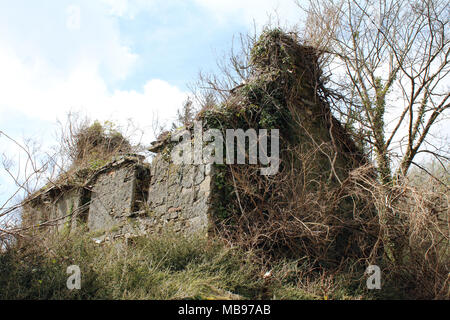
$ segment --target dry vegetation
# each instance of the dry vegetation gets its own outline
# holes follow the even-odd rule
[[[58,152],[63,155],[68,164],[65,169],[63,174],[59,174],[60,177],[68,177],[74,174],[74,172],[84,169],[88,169],[92,171],[98,169],[112,160],[115,156],[136,152],[138,146],[132,146],[127,136],[121,132],[121,129],[117,127],[111,122],[107,121],[103,124],[97,121],[92,122],[87,119],[80,119],[79,117],[69,114],[66,125],[61,125],[60,144],[61,150]]]
[[[269,267],[273,262],[285,258],[302,257],[311,268],[334,276],[348,272],[355,277],[361,276],[368,264],[376,264],[382,267],[385,284],[389,289],[384,289],[385,296],[419,298],[449,298],[449,267],[448,174],[445,167],[439,169],[445,182],[429,171],[422,171],[421,176],[427,183],[413,184],[407,175],[398,172],[395,179],[380,179],[379,167],[369,164],[363,153],[364,145],[355,145],[341,126],[333,117],[327,103],[328,92],[318,65],[321,55],[311,48],[299,46],[296,37],[286,35],[278,29],[268,30],[253,44],[245,67],[248,79],[225,95],[219,85],[227,82],[213,77],[205,79],[206,87],[220,92],[221,103],[203,108],[198,117],[210,127],[222,128],[281,128],[280,172],[273,177],[260,177],[257,166],[218,166],[219,178],[216,182],[217,232],[231,243],[254,253],[258,263]],[[241,68],[237,58],[231,60],[231,68]],[[314,108],[307,101],[314,101]]]

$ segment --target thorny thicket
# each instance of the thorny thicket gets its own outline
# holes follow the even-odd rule
[[[405,296],[420,298],[449,298],[449,252],[448,189],[441,186],[440,191],[426,192],[409,182],[407,177],[388,187],[377,177],[376,170],[365,158],[362,145],[356,145],[332,114],[328,104],[329,92],[326,88],[319,63],[320,53],[312,48],[300,45],[296,33],[285,33],[278,29],[264,31],[259,39],[249,38],[249,45],[241,58],[233,56],[230,66],[239,77],[244,69],[247,77],[233,88],[219,86],[229,84],[232,71],[225,73],[226,81],[215,77],[203,77],[201,86],[209,96],[215,90],[217,105],[204,107],[198,117],[206,122],[206,126],[218,128],[280,128],[280,172],[274,176],[260,176],[257,166],[217,166],[216,195],[215,201],[218,232],[231,243],[237,244],[256,253],[263,265],[282,257],[304,257],[312,266],[333,273],[345,269],[357,270],[360,275],[368,264],[378,264],[383,268],[385,285]]]

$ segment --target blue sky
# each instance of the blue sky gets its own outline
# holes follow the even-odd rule
[[[171,121],[189,92],[187,85],[195,80],[200,70],[208,72],[216,69],[216,60],[230,50],[233,36],[252,30],[254,22],[260,28],[276,13],[282,23],[292,25],[300,22],[301,12],[294,0],[109,0],[14,0],[0,0],[0,129],[21,143],[29,137],[41,142],[40,152],[46,150],[56,143],[57,120],[64,121],[68,112],[80,112],[92,119],[111,120],[123,125],[130,118],[146,132],[144,143],[149,143],[153,137],[151,126],[155,115],[162,121]],[[0,155],[6,154],[16,162],[23,161],[24,155],[4,137],[0,136]],[[2,171],[0,177],[0,200],[13,189],[11,179]]]
[[[0,118],[1,126],[18,133],[30,127],[24,123],[39,127],[45,126],[44,122],[53,122],[64,117],[68,110],[81,110],[95,118],[137,118],[146,125],[142,108],[157,110],[162,118],[170,118],[188,90],[186,85],[195,79],[200,70],[209,71],[214,70],[216,59],[230,48],[232,36],[251,29],[253,18],[259,26],[267,22],[267,15],[276,9],[279,15],[292,21],[300,19],[300,11],[293,0],[269,1],[154,0],[144,1],[137,0],[57,1],[18,1],[0,1]],[[20,123],[10,121],[11,117],[24,117]]]

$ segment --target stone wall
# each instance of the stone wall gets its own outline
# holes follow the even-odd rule
[[[143,203],[147,197],[145,193],[148,188],[149,178],[149,169],[138,161],[129,159],[126,161],[121,161],[115,163],[99,173],[96,178],[91,189],[91,197],[87,222],[89,230],[94,231],[106,231],[114,229],[120,229],[129,219],[133,217],[142,209],[144,209]],[[147,179],[138,179],[143,176]]]
[[[36,226],[35,230],[45,226],[53,226],[57,232],[69,231],[75,229],[79,222],[85,220],[88,208],[86,191],[83,188],[72,186],[63,185],[65,186],[54,186],[39,194],[26,203],[23,207],[22,215],[24,224],[28,226]]]
[[[166,159],[158,153],[151,163],[149,168],[144,164],[134,162],[113,166],[98,175],[92,189],[88,220],[88,230],[98,233],[101,239],[112,237],[140,235],[149,233],[160,232],[165,229],[189,234],[196,233],[208,233],[210,224],[211,169],[211,165],[176,165]]]
[[[51,218],[56,219],[56,224],[58,227],[58,231],[67,230],[74,230],[81,220],[82,222],[87,212],[87,208],[85,201],[85,192],[83,188],[72,188],[64,192],[60,193],[54,204],[53,217]]]
[[[142,157],[123,157],[112,162],[95,172],[84,186],[76,186],[52,187],[37,194],[24,208],[24,224],[31,225],[36,225],[46,221],[57,220],[47,225],[56,226],[57,232],[64,229],[71,230],[84,223],[97,240],[101,241],[122,236],[129,237],[135,235],[157,232],[167,229],[188,234],[197,233],[208,233],[210,225],[212,176],[212,165],[176,165],[165,159],[159,153],[150,164],[144,162]]]
[[[187,232],[207,232],[210,226],[211,202],[212,176],[212,167],[210,164],[206,165],[176,165],[164,159],[162,155],[158,154],[152,161],[151,170],[151,180],[148,201],[152,222],[161,225],[172,225],[176,232],[183,230]]]

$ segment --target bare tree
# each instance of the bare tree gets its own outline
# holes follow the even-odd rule
[[[439,121],[448,120],[448,110],[450,106],[449,57],[450,52],[449,37],[450,6],[446,0],[418,0],[414,1],[394,0],[309,0],[305,33],[307,42],[323,51],[323,67],[330,73],[327,78],[330,88],[328,95],[334,100],[336,109],[345,121],[352,124],[362,133],[361,137],[374,156],[382,183],[390,183],[395,178],[406,174],[418,153],[429,153],[443,162],[448,161],[449,150],[430,143],[431,131]],[[400,153],[398,166],[394,168],[394,152]]]
[[[18,229],[18,224],[20,217],[20,210],[23,204],[23,199],[28,197],[41,185],[43,180],[49,179],[54,173],[56,169],[55,164],[52,160],[54,159],[54,155],[38,153],[40,146],[31,140],[21,142],[4,132],[0,130],[0,139],[3,145],[10,145],[13,150],[17,153],[16,157],[4,153],[1,155],[0,172],[4,177],[9,194],[0,194],[0,244],[10,236],[19,236]]]

